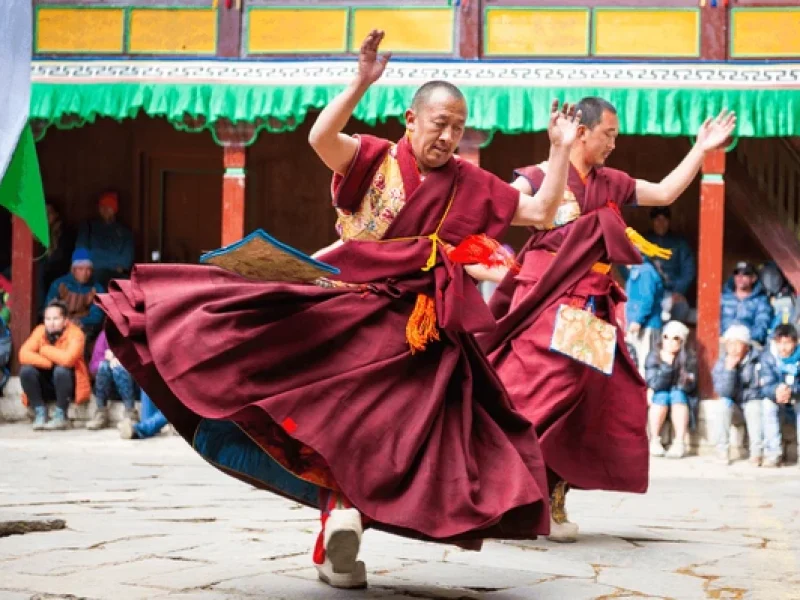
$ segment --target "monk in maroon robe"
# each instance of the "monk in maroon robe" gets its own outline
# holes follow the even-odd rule
[[[574,109],[554,107],[550,122],[551,170],[535,195],[527,195],[454,155],[465,128],[467,109],[461,91],[444,81],[422,85],[406,115],[408,133],[396,144],[366,135],[352,137],[341,132],[363,94],[382,74],[389,56],[377,55],[383,34],[374,30],[362,45],[356,79],[321,112],[310,134],[310,143],[334,173],[333,192],[341,242],[323,252],[320,258],[340,269],[339,276],[313,284],[264,283],[210,266],[137,265],[129,282],[115,281],[99,302],[108,316],[107,337],[116,355],[187,441],[211,464],[241,480],[322,510],[323,529],[313,556],[321,579],[337,588],[366,585],[365,565],[357,559],[363,525],[424,540],[478,545],[482,538],[533,538],[550,530],[545,471],[532,425],[513,409],[504,389],[473,336],[496,325],[473,280],[464,274],[464,256],[480,256],[513,223],[536,227],[552,221],[566,181],[569,152],[579,124]]]
[[[644,493],[648,485],[648,460],[646,387],[627,351],[622,330],[617,325],[614,308],[626,298],[610,275],[611,265],[641,263],[640,251],[651,254],[660,252],[625,226],[619,210],[625,206],[662,206],[671,204],[685,190],[701,168],[704,153],[723,144],[735,126],[735,117],[725,112],[702,125],[695,145],[678,167],[658,184],[634,179],[623,172],[604,166],[620,129],[615,107],[600,98],[586,98],[577,105],[582,116],[577,140],[571,151],[567,188],[555,220],[548,228],[536,228],[516,260],[522,264],[520,272],[506,275],[489,303],[499,327],[478,337],[511,396],[514,406],[534,423],[548,471],[552,518],[550,540],[575,541],[578,527],[567,520],[564,504],[567,487]],[[549,162],[516,170],[514,186],[529,195],[539,189],[550,167]],[[638,242],[638,252],[628,237]]]

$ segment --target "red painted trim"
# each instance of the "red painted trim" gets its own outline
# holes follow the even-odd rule
[[[245,206],[246,178],[244,174],[231,175],[226,173],[223,179],[222,210],[222,224],[221,241],[223,246],[231,244],[243,238],[244,234]],[[230,145],[224,147],[224,165],[226,169],[244,169],[246,162],[246,148],[242,145]]]

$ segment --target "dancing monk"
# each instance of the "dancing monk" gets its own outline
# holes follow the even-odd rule
[[[108,316],[107,337],[114,353],[192,447],[214,466],[251,484],[322,510],[323,529],[312,557],[322,580],[336,587],[364,587],[365,567],[357,558],[363,525],[419,539],[477,546],[483,538],[533,538],[550,530],[544,466],[532,426],[513,409],[506,392],[473,336],[496,325],[472,279],[464,274],[465,263],[497,261],[496,241],[512,223],[539,228],[551,223],[564,192],[570,151],[579,125],[574,108],[554,106],[549,123],[550,168],[533,196],[454,156],[467,122],[467,104],[459,89],[445,82],[428,82],[417,91],[406,115],[407,132],[397,144],[367,135],[352,136],[341,133],[360,99],[384,71],[389,56],[377,54],[384,33],[373,30],[361,46],[356,78],[320,114],[310,133],[310,144],[333,173],[333,200],[342,242],[323,253],[324,260],[340,269],[338,276],[314,284],[252,281],[229,271],[205,265],[142,265],[134,268],[130,282],[116,280],[99,302]]]
[[[615,107],[600,98],[585,98],[577,104],[581,117],[577,140],[571,150],[567,187],[553,223],[533,228],[531,237],[518,256],[521,272],[506,275],[489,303],[499,327],[478,337],[508,391],[515,407],[534,423],[547,467],[552,516],[550,539],[557,541],[576,541],[578,527],[567,520],[564,503],[568,487],[645,493],[648,483],[647,401],[645,385],[627,351],[623,333],[615,319],[615,307],[625,296],[610,276],[611,264],[640,264],[642,255],[669,256],[624,225],[619,209],[624,206],[665,206],[674,202],[697,175],[706,152],[720,147],[729,137],[735,125],[734,114],[724,112],[702,124],[694,147],[677,167],[659,183],[647,182],[603,165],[615,146],[620,127]],[[553,166],[550,161],[516,170],[514,186],[527,195],[540,191]]]

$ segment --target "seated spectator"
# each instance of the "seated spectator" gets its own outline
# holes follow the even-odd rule
[[[769,300],[752,264],[747,262],[738,262],[735,268],[733,275],[725,285],[721,301],[721,331],[727,331],[729,327],[735,324],[740,324],[745,326],[749,329],[752,340],[761,346],[765,344],[772,319],[773,313]]]
[[[759,273],[759,278],[769,298],[774,314],[770,328],[770,332],[774,331],[777,326],[783,324],[792,324],[797,325],[798,317],[798,300],[791,286],[774,261],[769,261],[763,265]]]
[[[89,367],[91,374],[95,376],[95,393],[97,408],[95,415],[87,424],[87,430],[98,430],[108,427],[110,421],[109,416],[108,402],[114,390],[122,400],[125,410],[125,418],[136,421],[138,418],[135,407],[136,393],[136,385],[131,375],[118,361],[109,347],[105,332],[101,332],[94,347]]]
[[[718,360],[712,371],[715,392],[719,397],[718,406],[719,410],[717,440],[717,450],[719,462],[730,465],[729,444],[729,434],[734,411],[743,412],[749,443],[749,462],[757,467],[761,465],[763,449],[762,408],[762,399],[760,385],[760,375],[759,352],[752,345],[748,328],[742,325],[732,325],[723,336],[725,353]]]
[[[8,381],[10,376],[10,371],[9,366],[12,350],[12,342],[11,333],[9,329],[2,318],[0,318],[0,396],[2,395],[4,387]]]
[[[23,344],[19,353],[21,384],[25,395],[23,401],[34,408],[35,418],[32,429],[64,430],[70,426],[67,416],[68,405],[74,399],[78,404],[89,400],[91,392],[88,370],[83,358],[85,339],[83,332],[68,319],[66,305],[58,300],[46,306],[43,324],[35,328],[31,335]],[[57,401],[53,419],[48,422],[45,398],[53,398]]]
[[[800,426],[796,404],[800,394],[800,347],[798,347],[798,332],[792,324],[782,324],[777,327],[774,333],[774,343],[771,348],[764,351],[761,356],[761,394],[764,398],[762,415],[765,444],[763,467],[776,467],[780,465],[783,454],[781,424],[782,417]]]
[[[1,318],[7,327],[10,323],[11,317],[11,309],[10,300],[12,289],[12,284],[8,279],[1,275],[0,276],[0,320]]]
[[[661,342],[649,354],[646,361],[646,383],[653,392],[652,401],[649,411],[650,435],[650,453],[654,456],[664,456],[665,450],[661,442],[660,433],[668,413],[671,413],[671,420],[674,431],[674,439],[665,456],[671,458],[682,458],[686,453],[685,440],[689,423],[690,395],[694,393],[696,384],[696,357],[686,346],[689,329],[679,321],[671,321],[663,328]]]
[[[643,257],[643,263],[639,265],[634,265],[629,268],[629,274],[625,287],[627,298],[625,316],[627,324],[626,342],[634,347],[640,373],[645,374],[645,361],[652,348],[656,344],[662,326],[661,313],[661,304],[664,293],[664,288],[662,278],[651,261],[647,257]]]
[[[130,270],[134,261],[134,241],[132,232],[116,220],[119,207],[118,195],[114,192],[106,192],[101,195],[98,205],[100,218],[84,223],[80,228],[75,247],[89,250],[93,258],[97,281],[103,286],[107,286],[109,280],[115,277],[124,277]]]
[[[46,293],[53,281],[65,273],[70,268],[70,257],[73,250],[74,240],[66,226],[63,222],[57,207],[49,200],[46,205],[50,237],[50,244],[48,248],[39,250],[38,281],[38,288],[37,292],[39,312],[44,308]]]
[[[96,295],[104,292],[103,286],[93,281],[93,264],[91,256],[87,250],[79,248],[73,252],[71,272],[57,279],[51,284],[47,297],[48,306],[53,300],[61,300],[68,308],[68,318],[74,323],[80,327],[88,339],[92,340],[99,334],[103,321],[103,313],[94,302]]]
[[[644,237],[649,241],[661,247],[672,251],[672,255],[669,260],[659,259],[654,259],[654,264],[662,276],[665,291],[663,306],[665,320],[678,320],[685,323],[691,322],[691,311],[687,298],[688,291],[696,276],[696,267],[694,255],[685,237],[670,232],[671,211],[670,207],[656,207],[651,209],[652,230]]]
[[[137,423],[130,419],[123,420],[119,425],[120,437],[123,439],[144,439],[152,437],[158,434],[168,423],[167,419],[155,405],[143,389],[141,392],[141,420]]]

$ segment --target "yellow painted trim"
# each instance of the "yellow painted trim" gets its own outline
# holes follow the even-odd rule
[[[351,52],[357,52],[362,41],[371,29],[382,29],[387,32],[380,49],[399,53],[450,54],[454,51],[455,39],[455,14],[453,9],[448,7],[380,8],[352,7],[352,21],[349,47]]]
[[[588,56],[590,47],[590,37],[589,33],[590,13],[588,8],[487,7],[485,12],[484,27],[484,55],[489,56]]]
[[[130,8],[130,17],[128,51],[132,54],[187,54],[216,55],[218,12],[212,9],[185,8],[181,9],[165,8]]]
[[[349,10],[345,7],[317,7],[313,8],[293,7],[251,7],[247,13],[247,53],[263,54],[296,53],[343,53],[347,51],[347,41]]]
[[[646,8],[596,8],[594,12],[592,42],[593,54],[597,56],[680,57],[700,57],[701,22],[699,9],[689,8],[674,9]]]
[[[745,58],[796,57],[800,56],[800,8],[780,7],[766,7],[762,8],[735,8],[731,10],[730,30],[731,28],[730,53],[732,58]]]
[[[125,18],[125,9],[104,7],[100,8],[82,8],[38,7],[36,14],[36,28],[35,51],[41,53],[61,53],[68,54],[91,53],[116,54],[122,53]]]

